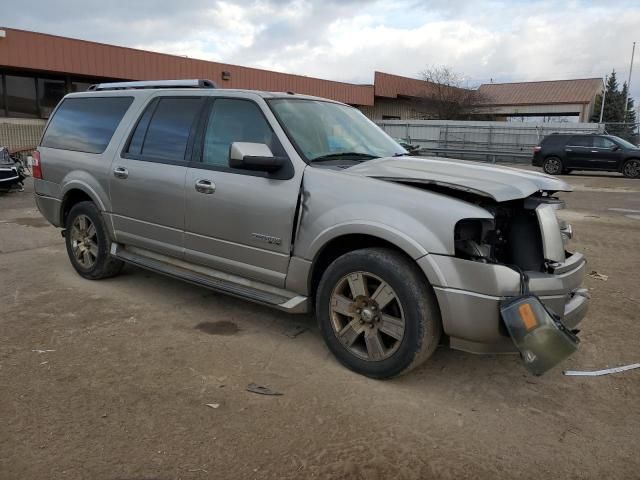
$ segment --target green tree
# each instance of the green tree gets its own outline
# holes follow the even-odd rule
[[[627,96],[627,86],[626,81],[620,89],[615,70],[613,70],[607,81],[606,88],[605,102],[602,120],[605,125],[606,130],[610,133],[634,141],[637,129],[636,120],[636,115],[633,98],[628,98],[626,108],[624,104]],[[591,118],[591,122],[599,122],[602,103],[602,95],[598,95],[594,103],[594,110]]]

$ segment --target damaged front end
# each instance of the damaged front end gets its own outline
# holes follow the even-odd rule
[[[579,341],[576,335],[562,321],[568,312],[575,317],[575,312],[567,311],[566,306],[576,302],[580,304],[579,318],[572,318],[574,325],[585,315],[588,296],[586,290],[577,288],[552,292],[564,299],[564,308],[558,309],[558,301],[550,305],[536,294],[536,290],[549,296],[548,286],[557,277],[584,259],[579,253],[577,258],[564,249],[573,234],[571,226],[557,219],[556,211],[564,207],[564,202],[546,192],[540,192],[523,200],[514,200],[500,203],[483,200],[477,202],[494,215],[493,220],[481,219],[464,219],[455,226],[455,257],[471,261],[507,267],[517,272],[520,282],[518,294],[500,299],[499,304],[501,328],[506,331],[521,354],[526,367],[534,374],[540,375],[559,363],[576,351]]]

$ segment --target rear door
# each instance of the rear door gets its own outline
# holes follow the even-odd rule
[[[152,99],[140,117],[124,148],[112,162],[110,185],[113,224],[117,241],[122,243],[140,247],[176,257],[183,257],[184,237],[185,180],[198,118],[205,103],[204,97],[194,96],[159,96]]]
[[[188,171],[186,182],[185,258],[190,261],[211,267],[219,270],[283,287],[289,262],[293,228],[303,169],[296,170],[272,126],[279,128],[268,108],[253,100],[240,98],[218,98],[212,100],[205,117],[197,156]],[[267,144],[275,156],[288,157],[288,164],[273,174],[229,168],[229,150],[232,142],[250,142]]]
[[[565,147],[565,168],[590,168],[591,152],[593,149],[593,136],[585,135],[575,135],[570,138]]]

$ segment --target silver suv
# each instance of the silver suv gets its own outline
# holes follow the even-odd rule
[[[95,280],[117,275],[125,262],[292,313],[314,312],[329,348],[345,366],[370,377],[387,378],[406,372],[426,360],[440,343],[469,352],[517,352],[518,343],[500,313],[502,302],[522,293],[524,281],[552,315],[570,330],[585,316],[589,298],[580,287],[586,270],[583,255],[564,251],[571,228],[558,221],[554,212],[563,205],[553,194],[570,188],[552,176],[477,163],[408,156],[405,150],[353,107],[325,99],[295,94],[217,89],[208,80],[104,83],[85,92],[67,95],[52,114],[33,162],[37,206],[52,225],[62,228],[70,261],[80,276]]]

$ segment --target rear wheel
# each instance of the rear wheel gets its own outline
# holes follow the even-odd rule
[[[350,252],[338,258],[325,271],[320,283],[316,299],[316,313],[323,336],[329,348],[342,364],[356,372],[374,378],[388,378],[402,374],[419,365],[430,356],[438,345],[441,333],[440,315],[434,293],[415,263],[394,250],[381,248],[371,248]]]
[[[95,280],[115,276],[120,272],[123,266],[123,262],[111,256],[109,252],[111,243],[106,230],[102,216],[94,204],[88,201],[83,201],[73,206],[68,215],[65,224],[66,231],[65,238],[68,256],[72,264],[78,273],[85,278]]]
[[[632,178],[640,178],[640,159],[631,159],[626,161],[623,167],[623,173],[625,177]]]
[[[550,175],[560,175],[563,171],[563,165],[561,160],[557,157],[549,157],[544,160],[543,164],[543,168],[544,172]]]

